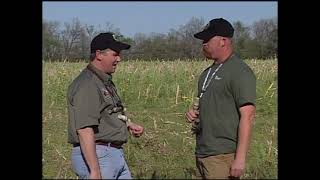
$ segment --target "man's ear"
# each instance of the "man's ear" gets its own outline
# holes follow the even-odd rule
[[[96,59],[99,61],[101,61],[101,56],[100,58],[101,54],[99,50],[98,49],[95,53],[96,55]]]
[[[220,44],[222,48],[223,47],[224,47],[226,43],[226,39],[225,38],[221,38]]]

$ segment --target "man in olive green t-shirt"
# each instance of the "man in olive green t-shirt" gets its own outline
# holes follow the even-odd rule
[[[250,67],[245,63],[233,52],[232,41],[234,30],[231,24],[226,20],[222,18],[218,18],[210,21],[202,31],[193,35],[197,38],[203,40],[203,53],[208,58],[215,61],[212,65],[201,73],[198,84],[199,110],[190,109],[186,114],[188,122],[193,122],[197,119],[200,119],[196,133],[196,146],[195,150],[197,170],[196,178],[213,179],[217,178],[219,179],[238,178],[244,174],[246,159],[250,143],[251,134],[255,113],[256,87],[256,78]]]
[[[69,87],[67,97],[69,118],[68,127],[68,142],[73,144],[72,157],[72,164],[74,172],[78,175],[80,179],[131,179],[132,177],[124,156],[124,151],[122,145],[127,142],[128,134],[128,130],[136,137],[140,137],[144,131],[143,127],[129,121],[125,114],[123,105],[112,80],[112,75],[115,71],[117,66],[120,61],[120,54],[121,50],[129,49],[130,45],[117,41],[112,33],[100,33],[91,41],[91,52],[89,65],[81,72],[79,76],[75,78]]]

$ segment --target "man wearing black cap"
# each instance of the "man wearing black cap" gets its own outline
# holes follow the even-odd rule
[[[128,134],[128,129],[135,137],[139,137],[143,134],[144,128],[129,121],[124,114],[124,108],[115,86],[112,80],[112,75],[115,71],[117,66],[120,61],[120,55],[121,50],[129,49],[130,45],[117,41],[112,33],[101,33],[94,38],[91,43],[91,52],[89,65],[81,72],[79,76],[75,78],[69,87],[67,97],[69,117],[68,130],[68,142],[73,144],[72,157],[72,165],[75,172],[81,179],[85,178],[96,179],[132,179],[131,174],[125,159],[122,145],[127,142]]]
[[[256,89],[256,78],[250,67],[233,52],[232,41],[234,30],[231,24],[223,18],[218,18],[210,21],[201,32],[195,34],[194,37],[203,40],[203,53],[209,59],[214,60],[214,63],[203,72],[200,76],[198,84],[199,111],[191,109],[186,113],[187,122],[192,122],[199,117],[200,121],[196,135],[196,146],[195,150],[197,171],[196,178],[213,179],[217,178],[219,179],[238,178],[244,174],[246,159],[250,143],[251,131],[255,113]]]

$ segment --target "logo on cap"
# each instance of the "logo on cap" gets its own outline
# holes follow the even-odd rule
[[[112,34],[113,39],[118,41],[118,39],[117,39],[115,34]]]
[[[203,31],[208,29],[210,25],[210,21],[209,23],[207,23],[203,30]]]

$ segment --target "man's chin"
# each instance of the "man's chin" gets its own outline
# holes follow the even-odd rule
[[[211,56],[207,55],[205,55],[205,56],[207,60],[211,60],[213,58]]]
[[[115,72],[115,69],[112,69],[106,72],[104,73],[111,74]]]

